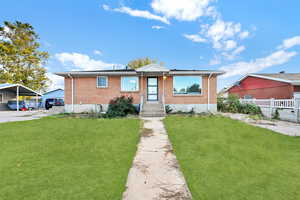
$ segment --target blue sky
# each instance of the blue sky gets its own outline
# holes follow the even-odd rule
[[[230,84],[246,73],[263,72],[278,72],[283,70],[287,72],[300,72],[300,33],[299,14],[300,1],[296,0],[283,1],[279,0],[251,0],[246,1],[226,0],[153,0],[144,1],[140,0],[104,0],[74,1],[66,0],[62,1],[54,0],[48,1],[28,0],[24,1],[10,0],[1,3],[0,12],[0,22],[17,20],[32,24],[39,35],[43,50],[47,50],[51,56],[47,65],[49,76],[53,81],[51,88],[62,86],[63,81],[50,73],[60,71],[102,69],[125,65],[132,59],[147,56],[164,62],[167,67],[171,68],[194,69],[219,69],[227,71],[227,74],[219,79],[218,87],[219,89]]]

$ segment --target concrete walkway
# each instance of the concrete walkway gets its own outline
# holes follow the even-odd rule
[[[36,110],[32,111],[18,111],[20,112],[14,111],[0,111],[0,123],[2,122],[6,122],[21,121],[38,119],[43,117],[55,114],[57,114],[58,113],[47,110]]]
[[[126,187],[127,188],[123,195],[123,200],[188,200],[192,199],[184,178],[179,168],[178,163],[174,154],[161,118],[144,118],[144,129],[142,135],[134,161],[129,173]]]
[[[298,123],[289,122],[285,121],[275,120],[270,121],[268,120],[256,120],[249,118],[249,116],[245,114],[233,113],[220,113],[221,115],[245,122],[252,125],[264,128],[269,129],[284,135],[293,136],[300,136],[300,124]]]

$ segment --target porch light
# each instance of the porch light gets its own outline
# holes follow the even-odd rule
[[[166,80],[168,78],[165,76],[163,76],[163,80]]]

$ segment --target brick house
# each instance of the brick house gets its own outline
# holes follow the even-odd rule
[[[174,112],[179,111],[187,112],[192,110],[197,113],[204,112],[215,112],[217,109],[216,103],[217,93],[217,76],[223,74],[223,71],[194,70],[170,70],[158,64],[150,64],[135,70],[131,69],[109,70],[85,71],[80,71],[60,72],[54,74],[65,77],[65,108],[66,112],[81,112],[102,109],[106,111],[110,100],[121,95],[132,96],[135,105],[140,107],[140,112],[150,116],[153,112],[165,109],[165,105],[169,105]]]
[[[237,94],[240,98],[244,98],[248,99],[250,98],[263,99],[268,99],[272,98],[277,99],[285,99],[300,98],[300,73],[276,73],[272,74],[266,73],[262,73],[260,74],[249,74],[243,77],[233,85],[227,89],[228,94]]]

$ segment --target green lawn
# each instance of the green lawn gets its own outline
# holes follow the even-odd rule
[[[286,136],[264,129],[248,125],[241,122],[222,117],[186,117],[172,116],[165,119],[165,124],[171,141],[175,150],[175,153],[193,196],[195,200],[207,200],[222,199],[239,200],[243,199],[252,200],[293,200],[300,199],[300,138]]]
[[[120,200],[125,187],[128,172],[135,154],[139,136],[140,121],[136,119],[89,119],[55,118],[51,117],[38,120],[0,124],[0,200],[54,200],[58,199],[63,200],[86,200],[97,199]]]

